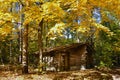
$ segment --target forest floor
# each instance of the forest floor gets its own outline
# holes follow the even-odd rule
[[[20,70],[18,73],[18,71],[16,72],[17,71],[12,71],[4,69],[1,70],[0,68],[0,80],[120,80],[120,69],[111,69],[103,68],[101,69],[88,69],[84,70],[72,71],[56,72],[45,72],[41,74],[39,72],[39,74],[35,72],[30,72],[29,74],[25,74],[23,75]]]

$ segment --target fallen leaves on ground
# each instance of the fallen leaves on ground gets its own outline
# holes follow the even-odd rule
[[[102,73],[95,70],[82,70],[78,71],[71,71],[57,72],[50,72],[42,74],[33,73],[25,74],[24,75],[20,73],[16,73],[11,71],[0,71],[0,80],[94,80],[92,79],[100,80],[104,80],[102,79],[108,80],[112,80],[112,76],[108,74]]]
[[[29,71],[29,74],[24,74],[23,76],[21,69],[18,69],[18,71],[11,69],[11,67],[7,68],[7,66],[4,66],[0,67],[0,80],[114,80],[120,76],[120,69],[111,69],[105,68],[91,69],[81,70],[73,71],[69,71],[53,72],[45,72],[42,74],[40,74],[36,72],[31,72],[34,71],[34,70]]]

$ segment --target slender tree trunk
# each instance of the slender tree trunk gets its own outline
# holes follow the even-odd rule
[[[19,13],[20,16],[20,22],[18,23],[19,29],[19,52],[20,50],[19,58],[19,62],[22,63],[22,53],[23,49],[22,51],[23,40],[23,36],[22,33],[23,35],[22,25],[24,16],[21,16],[24,14],[21,13],[22,11],[22,5],[19,6],[20,10],[20,12],[19,10],[20,14]]]
[[[42,46],[43,48],[42,36],[43,24],[43,18],[39,24],[38,29],[38,45],[39,57],[39,67],[42,72],[42,55],[43,51]]]
[[[28,73],[28,26],[27,24],[24,28],[23,37],[23,47],[22,60],[22,68],[23,66],[22,73],[24,74]]]
[[[19,34],[18,32],[19,37],[19,41],[18,39],[19,45],[19,63],[22,63],[22,45],[23,41],[22,36],[22,29],[20,29]],[[21,28],[21,26],[19,27]]]
[[[10,64],[12,64],[12,40],[10,40]]]

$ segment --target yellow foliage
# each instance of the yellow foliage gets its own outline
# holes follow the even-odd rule
[[[62,22],[58,23],[56,23],[54,27],[52,27],[48,33],[47,37],[48,36],[52,38],[50,39],[54,39],[59,36],[56,35],[62,36],[62,32],[63,32],[65,28],[65,24]]]
[[[110,31],[110,29],[100,24],[96,23],[92,23],[92,24],[96,29],[96,34],[100,33],[99,32],[99,31],[103,31],[107,33],[109,37],[110,36],[114,35],[114,33]]]
[[[64,17],[65,13],[59,5],[53,2],[46,2],[46,3],[42,5],[43,11],[43,15],[45,20],[50,20],[57,19],[61,18],[60,19]]]
[[[105,21],[110,21],[109,17],[106,14],[106,12],[109,12],[119,20],[120,20],[120,0],[55,0],[48,2],[43,1],[45,0],[21,0],[24,5],[21,12],[16,14],[17,13],[12,13],[8,11],[9,8],[11,8],[11,3],[15,2],[19,2],[19,0],[0,0],[0,24],[4,24],[6,21],[10,21],[11,22],[13,18],[15,21],[19,21],[20,19],[20,14],[24,14],[25,16],[23,24],[25,27],[25,25],[31,23],[29,22],[36,21],[38,24],[44,17],[44,21],[51,22],[53,21],[55,25],[55,26],[51,28],[49,33],[47,34],[50,35],[61,35],[62,31],[68,26],[73,26],[72,28],[79,32],[84,33],[88,33],[88,35],[91,28],[89,27],[94,27],[96,31],[96,33],[100,33],[98,32],[102,30],[104,31],[110,35],[113,35],[113,33],[106,27],[100,24],[96,23],[94,19],[91,17],[93,16],[92,12],[94,9],[95,8],[100,8],[100,13],[102,18],[101,23],[103,19]],[[11,28],[5,25],[3,28],[0,28],[0,35],[6,35],[10,33],[11,32]],[[45,2],[41,5],[36,5],[35,2]],[[62,20],[66,20],[66,24],[68,24],[66,27],[64,23],[62,23]],[[78,20],[76,19],[80,19],[80,23],[74,22],[74,20]],[[9,25],[8,22],[7,24]]]
[[[87,33],[90,29],[85,26],[79,26],[77,29],[77,31],[83,33]]]
[[[7,26],[6,26],[2,28],[3,33],[7,34],[6,35],[12,32],[10,31],[12,30],[11,27]]]
[[[0,21],[11,21],[13,17],[11,14],[7,13],[0,12]]]

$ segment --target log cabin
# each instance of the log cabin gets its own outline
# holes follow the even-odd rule
[[[92,68],[93,66],[93,56],[94,50],[92,46],[90,44],[86,43],[74,43],[72,44],[67,45],[63,46],[60,46],[53,48],[47,50],[43,52],[43,63],[44,61],[47,65],[45,69],[45,70],[49,70],[62,71],[77,70],[89,68]]]

